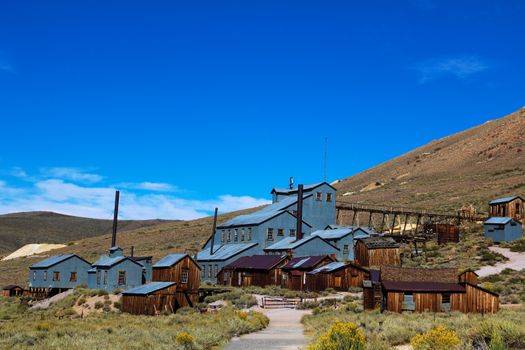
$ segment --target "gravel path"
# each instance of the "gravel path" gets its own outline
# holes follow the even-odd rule
[[[42,300],[36,303],[32,306],[31,305],[31,309],[41,308],[43,309],[47,309],[51,304],[55,302],[63,299],[74,292],[74,291],[75,290],[71,289],[64,292],[58,294],[50,298]]]
[[[499,273],[505,269],[508,268],[519,271],[525,268],[525,253],[511,252],[508,248],[494,247],[488,247],[491,251],[502,254],[510,260],[505,262],[499,263],[493,266],[485,266],[475,272],[481,277],[484,277],[490,275]]]
[[[265,314],[270,320],[269,326],[265,329],[259,332],[253,333],[237,338],[233,338],[230,343],[225,346],[224,350],[272,350],[276,349],[291,350],[306,348],[308,341],[307,337],[303,334],[303,326],[300,321],[303,315],[308,314],[310,311],[290,309],[256,309]]]

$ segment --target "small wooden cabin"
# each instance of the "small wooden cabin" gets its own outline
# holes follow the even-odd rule
[[[519,196],[512,196],[508,197],[496,199],[489,202],[489,216],[500,217],[510,217],[517,221],[522,223],[525,218],[525,200]]]
[[[3,296],[9,297],[22,296],[24,292],[24,289],[21,287],[17,285],[8,285],[3,288]]]
[[[358,239],[355,248],[355,260],[357,264],[367,267],[379,267],[387,265],[397,266],[401,266],[400,251],[400,245],[391,238],[387,237],[374,236],[372,237]]]
[[[423,226],[424,233],[429,234],[436,234],[437,236],[438,244],[445,244],[450,242],[455,243],[459,242],[459,225],[448,224],[428,223]]]
[[[254,255],[252,256],[245,256],[240,258],[225,266],[218,274],[218,283],[230,286],[256,286],[281,285],[281,268],[288,260],[289,256],[271,255]]]
[[[383,266],[380,273],[381,295],[381,309],[393,312],[401,312],[406,311],[423,312],[427,311],[434,312],[452,311],[492,313],[499,311],[499,296],[472,283],[476,281],[476,276],[468,271],[457,276],[455,269],[446,268],[438,269],[412,268],[404,268],[389,266]],[[378,299],[376,293],[364,292],[363,295],[365,308],[369,308],[373,303],[370,298]]]
[[[157,315],[163,312],[175,313],[177,309],[183,306],[178,299],[176,291],[177,286],[175,282],[150,282],[150,283],[137,287],[133,288],[122,293],[122,303],[121,310],[130,314],[153,315]]]
[[[356,264],[349,262],[333,262],[322,266],[306,274],[306,290],[311,291],[322,291],[328,288],[332,288],[336,290],[347,291],[351,287],[357,287],[361,288],[363,285],[363,281],[370,279],[370,273],[368,269]]]
[[[295,257],[289,260],[282,268],[282,287],[294,290],[306,290],[306,273],[325,265],[335,261],[330,255],[321,255],[319,256],[315,256]]]

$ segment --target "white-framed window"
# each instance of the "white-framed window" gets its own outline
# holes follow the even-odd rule
[[[234,229],[234,241],[238,241],[238,229]]]
[[[316,200],[318,201],[322,201],[323,197],[323,193],[321,192],[316,192]]]
[[[187,268],[183,268],[181,274],[181,283],[185,284],[186,283],[188,282],[189,273],[189,269]]]
[[[290,237],[295,237],[296,235],[296,229],[290,229],[289,232]]]
[[[270,241],[274,240],[274,229],[272,228],[267,228],[267,240],[271,240]]]
[[[328,192],[327,194],[326,192],[326,201],[328,202],[332,202],[332,193]]]
[[[284,236],[284,229],[278,229],[277,231],[277,235],[280,236]]]
[[[241,241],[245,241],[245,228],[242,228],[241,231]]]
[[[231,229],[229,229],[227,235],[227,241],[230,242],[231,240]]]

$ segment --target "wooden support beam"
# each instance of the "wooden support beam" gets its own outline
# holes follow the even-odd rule
[[[352,220],[351,226],[354,226],[355,224],[356,217],[358,212],[357,210],[354,210],[354,212]]]
[[[405,233],[408,220],[409,216],[407,213],[405,216],[405,220],[402,233],[403,234]]]
[[[381,233],[383,232],[385,220],[385,215],[387,215],[383,212],[381,224],[379,233],[380,232]]]
[[[373,214],[370,210],[369,214],[368,223],[368,227],[371,227],[372,214]]]
[[[418,215],[417,218],[416,224],[414,232],[414,234],[417,234],[418,228],[420,223],[421,217],[421,215]]]
[[[397,215],[395,212],[391,225],[391,228],[390,233],[393,234],[394,229]]]

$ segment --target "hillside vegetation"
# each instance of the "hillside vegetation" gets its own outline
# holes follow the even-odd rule
[[[428,144],[368,170],[338,182],[334,185],[338,190],[338,199],[347,202],[358,202],[370,204],[439,210],[457,210],[466,205],[472,205],[481,213],[486,213],[488,200],[515,194],[525,195],[525,108],[500,119],[490,121],[481,125],[459,133],[433,141]]]

